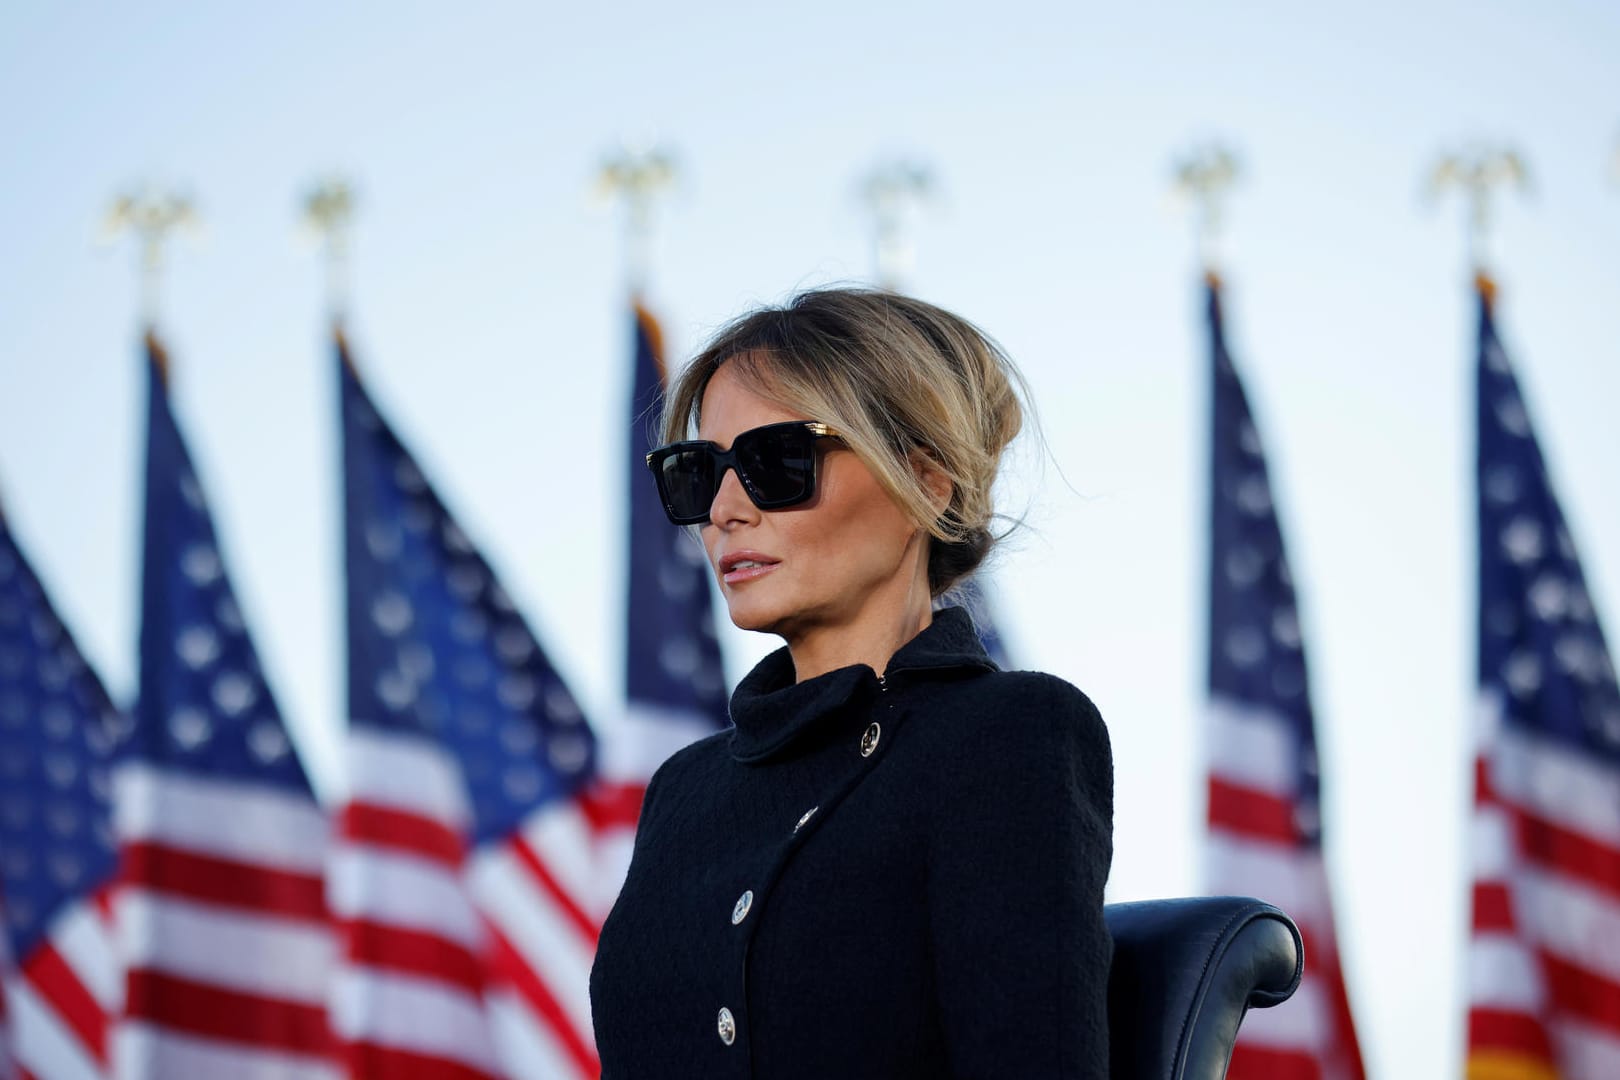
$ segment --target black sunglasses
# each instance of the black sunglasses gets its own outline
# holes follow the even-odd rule
[[[736,435],[729,450],[722,450],[712,441],[696,440],[678,442],[659,448],[646,455],[646,462],[654,475],[667,516],[676,526],[708,523],[710,510],[726,469],[733,469],[749,498],[760,510],[776,510],[806,502],[814,496],[816,484],[816,441],[825,438],[838,438],[839,434],[825,424],[811,421],[794,421],[761,426]]]

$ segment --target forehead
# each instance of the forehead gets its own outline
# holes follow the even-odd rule
[[[760,380],[748,376],[761,370],[756,366],[748,375],[740,373],[734,363],[728,360],[720,365],[708,382],[701,401],[698,437],[726,448],[738,434],[756,427],[783,421],[813,419],[762,391],[769,389],[758,385]]]

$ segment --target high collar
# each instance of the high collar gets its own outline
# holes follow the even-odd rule
[[[880,680],[870,665],[854,664],[796,683],[795,668],[788,648],[784,646],[762,659],[738,686],[730,698],[730,714],[735,727],[729,746],[734,759],[751,764],[779,756],[825,718],[852,703],[879,693]],[[994,670],[965,608],[947,607],[934,612],[931,623],[893,654],[884,672],[884,681],[902,672],[941,672],[951,669]]]

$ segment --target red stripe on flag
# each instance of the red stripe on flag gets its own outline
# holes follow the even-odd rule
[[[1321,1067],[1309,1052],[1257,1046],[1242,1042],[1240,1033],[1240,1040],[1234,1048],[1227,1074],[1228,1080],[1321,1080]]]
[[[464,946],[434,934],[360,920],[343,921],[345,955],[349,959],[365,966],[410,974],[453,984],[464,989],[475,997],[480,995],[484,984],[482,966],[478,958]]]
[[[127,844],[122,853],[121,879],[125,885],[156,889],[198,901],[323,922],[326,916],[322,877],[307,875],[183,851],[160,844],[148,842]]]
[[[438,821],[418,814],[364,803],[350,803],[339,814],[338,826],[339,834],[346,838],[421,856],[459,870],[462,864],[465,849],[461,836]]]
[[[615,827],[633,829],[637,826],[641,805],[646,791],[643,783],[608,783],[599,781],[588,784],[575,798],[575,803],[593,830],[599,832]]]
[[[500,1080],[500,1078],[459,1062],[370,1043],[352,1043],[345,1047],[350,1076],[367,1078],[367,1080]]]
[[[1496,1009],[1473,1007],[1469,1013],[1468,1046],[1470,1050],[1486,1048],[1512,1051],[1552,1063],[1552,1048],[1546,1029],[1540,1021],[1530,1014]]]
[[[1549,996],[1559,1015],[1582,1018],[1592,1024],[1620,1032],[1620,985],[1606,977],[1549,954],[1544,950],[1538,950],[1542,969],[1548,984]]]
[[[1527,859],[1552,869],[1563,875],[1577,879],[1620,899],[1620,852],[1601,843],[1516,807],[1514,813],[1520,853]]]
[[[329,1055],[333,1045],[322,1006],[293,1003],[248,994],[138,968],[128,972],[126,1014],[174,1030],[202,1036],[311,1055]]]
[[[1300,839],[1294,823],[1292,804],[1288,800],[1211,776],[1209,780],[1209,822],[1213,827],[1234,831],[1246,836],[1292,844]]]
[[[1485,757],[1477,756],[1474,763],[1475,804],[1499,804],[1501,800],[1497,794],[1491,782],[1489,764]]]
[[[564,889],[521,835],[514,835],[506,844],[540,886],[557,905],[577,933],[594,949],[601,928]]]
[[[492,962],[495,972],[518,993],[536,1016],[550,1031],[584,1076],[597,1076],[601,1068],[592,1043],[575,1028],[549,988],[497,928],[490,925],[489,930],[492,942]]]
[[[1507,885],[1497,882],[1476,882],[1473,887],[1472,926],[1475,932],[1486,931],[1515,933],[1515,923],[1513,918],[1511,897]]]
[[[43,939],[21,965],[24,976],[50,1005],[98,1063],[107,1064],[106,1040],[107,1016],[100,1003],[96,1000],[48,939]]]

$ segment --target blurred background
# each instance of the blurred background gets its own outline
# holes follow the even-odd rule
[[[998,625],[1018,665],[1055,672],[1087,691],[1108,721],[1117,761],[1115,900],[1197,892],[1202,844],[1207,347],[1191,210],[1171,197],[1172,167],[1188,150],[1220,140],[1241,159],[1219,246],[1229,337],[1264,437],[1311,662],[1323,781],[1323,815],[1346,978],[1370,1075],[1404,1078],[1457,1074],[1463,1041],[1475,640],[1471,369],[1475,329],[1462,200],[1423,197],[1439,155],[1482,142],[1515,147],[1529,167],[1530,191],[1501,198],[1491,236],[1499,319],[1601,616],[1620,612],[1620,432],[1620,9],[1601,3],[1367,3],[1333,9],[1277,3],[878,5],[831,1],[815,5],[278,5],[274,14],[220,6],[7,4],[0,17],[0,486],[10,524],[117,701],[135,690],[143,396],[135,242],[98,237],[111,199],[149,182],[190,194],[204,228],[169,241],[158,320],[171,355],[171,384],[245,615],[318,791],[338,800],[345,706],[338,415],[317,249],[300,229],[303,196],[322,176],[341,175],[355,188],[349,337],[370,391],[506,587],[599,730],[620,711],[626,552],[624,438],[632,340],[622,207],[594,193],[598,169],[624,142],[670,149],[678,175],[656,206],[645,292],[677,364],[730,316],[808,286],[873,278],[873,225],[859,183],[884,161],[924,162],[933,182],[907,225],[915,259],[905,289],[971,318],[999,340],[1028,377],[1046,440],[1023,439],[1009,460],[1001,505],[1026,519],[987,574]],[[777,643],[725,628],[721,640],[730,682]]]

